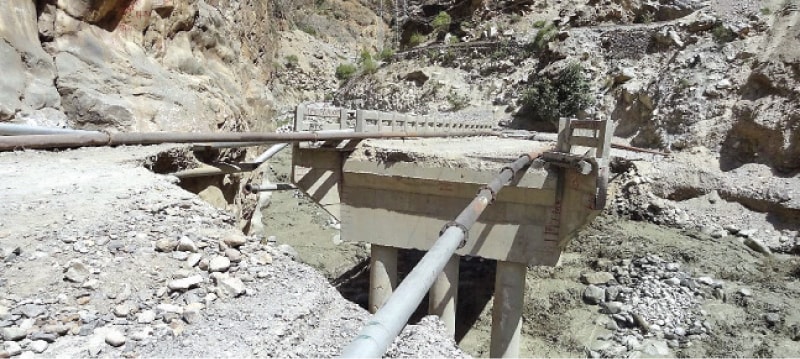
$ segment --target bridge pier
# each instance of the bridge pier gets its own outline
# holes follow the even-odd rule
[[[438,276],[431,288],[429,292],[429,314],[439,316],[444,323],[448,334],[451,338],[455,338],[456,324],[456,312],[459,278],[459,271],[460,257],[457,255],[453,255],[445,266],[443,271]]]
[[[495,288],[495,295],[492,313],[492,324],[490,354],[491,358],[515,358],[520,356],[520,344],[525,288],[525,278],[527,270],[527,264],[503,261],[497,261]]]
[[[398,252],[398,248],[373,244],[371,246],[370,273],[369,310],[373,314],[384,305],[393,292],[397,285],[397,264]]]

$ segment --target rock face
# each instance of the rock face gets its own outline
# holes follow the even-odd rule
[[[767,164],[782,172],[790,173],[800,169],[800,74],[797,70],[800,64],[800,20],[796,16],[777,16],[766,39],[759,50],[752,71],[741,88],[741,98],[732,109],[736,121],[727,135],[721,152],[723,167],[727,169],[737,168],[743,164],[753,162]]]
[[[161,130],[202,130],[259,128],[271,105],[265,83],[271,69],[266,59],[272,54],[270,38],[272,23],[268,19],[270,2],[234,6],[250,16],[237,16],[233,4],[220,4],[219,8],[204,1],[173,2],[131,1],[55,1],[7,0],[3,4],[2,24],[10,24],[0,29],[0,65],[9,71],[0,88],[0,120],[95,129],[150,131]],[[244,25],[265,36],[257,45],[236,33]],[[226,5],[227,14],[219,11]]]

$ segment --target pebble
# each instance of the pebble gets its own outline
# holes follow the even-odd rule
[[[198,253],[192,253],[187,257],[186,264],[190,268],[198,265],[202,258],[202,254]]]
[[[752,291],[748,288],[740,288],[738,292],[741,295],[745,297],[749,297],[752,296]]]
[[[190,324],[194,323],[198,319],[200,311],[206,306],[201,303],[191,303],[184,307],[183,320]]]
[[[182,251],[174,251],[176,252],[172,252],[171,257],[176,260],[181,261],[185,261],[188,259],[189,255],[189,253]]]
[[[240,262],[242,258],[242,255],[240,251],[236,249],[232,248],[227,248],[229,249],[225,250],[225,255],[231,262],[236,263]]]
[[[237,234],[228,234],[223,240],[224,243],[228,246],[233,248],[237,248],[245,244],[246,244],[247,240],[244,236]]]
[[[27,304],[18,309],[24,316],[28,318],[36,318],[46,313],[45,306],[41,305],[31,304]]]
[[[83,263],[79,262],[74,262],[69,265],[64,276],[65,280],[75,283],[81,283],[85,281],[90,274],[89,270]]]
[[[155,250],[161,252],[171,252],[176,248],[178,243],[172,240],[165,238],[163,238],[156,241],[155,246]]]
[[[141,312],[140,312],[137,318],[137,322],[141,324],[148,324],[152,323],[155,319],[156,317],[156,313],[152,310],[145,310]]]
[[[31,342],[28,346],[33,352],[38,354],[42,353],[46,350],[49,345],[49,343],[43,340],[36,340]]]
[[[582,273],[581,279],[584,284],[595,285],[601,284],[605,284],[614,279],[614,275],[608,272],[595,272],[591,273]]]
[[[764,319],[769,326],[774,326],[781,323],[781,316],[777,313],[768,313],[764,315]]]
[[[17,343],[12,341],[13,342],[6,342],[5,345],[5,352],[9,357],[13,357],[21,354],[22,350],[21,346]],[[4,354],[1,351],[0,354]]]
[[[583,297],[584,301],[590,304],[598,304],[602,302],[605,298],[605,292],[604,288],[599,287],[595,285],[590,285],[584,290]]]
[[[605,304],[605,310],[607,314],[617,314],[621,312],[622,310],[623,304],[619,302],[609,302]]]
[[[177,248],[178,251],[182,251],[195,253],[199,250],[197,246],[192,240],[187,237],[183,236],[184,237],[181,237],[178,243]]]
[[[210,272],[225,272],[230,268],[231,262],[227,257],[220,256],[216,256],[209,261],[208,270]]]
[[[3,328],[1,332],[2,336],[5,341],[18,341],[23,339],[27,336],[27,332],[23,329],[18,327],[9,327]]]
[[[168,283],[168,289],[175,291],[183,291],[187,290],[192,287],[196,286],[203,282],[203,277],[198,274],[185,278],[173,280]]]
[[[744,242],[743,242],[746,246],[759,253],[761,253],[767,255],[771,255],[772,253],[770,249],[765,245],[761,242],[757,240],[750,237],[746,238],[745,238]]]
[[[118,317],[126,317],[133,311],[133,307],[129,304],[128,303],[124,303],[122,304],[116,305],[113,310],[114,315]]]
[[[114,347],[120,347],[126,343],[126,338],[123,333],[116,329],[112,329],[105,335],[105,342],[110,345]]]
[[[245,284],[238,278],[234,278],[229,277],[223,278],[219,281],[219,286],[225,291],[234,297],[240,296],[245,293],[246,289]]]
[[[273,259],[271,255],[268,253],[263,251],[255,254],[253,258],[253,262],[257,265],[269,265],[273,263]]]

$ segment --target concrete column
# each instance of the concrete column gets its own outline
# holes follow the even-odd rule
[[[381,308],[391,295],[394,289],[397,285],[397,248],[371,244],[371,257],[370,262],[371,266],[370,275],[369,310],[374,314],[377,310]]]
[[[296,107],[294,127],[295,131],[301,131],[308,130],[303,126],[305,126],[304,121],[306,110],[306,106],[305,104],[301,104]]]
[[[448,334],[451,338],[455,338],[456,322],[456,315],[457,299],[459,279],[459,271],[460,257],[457,255],[453,255],[448,262],[433,284],[429,292],[429,314],[438,316],[445,324]]]
[[[492,315],[492,326],[490,356],[494,358],[508,358],[519,357],[519,353],[525,288],[525,277],[528,267],[524,264],[501,261],[497,261],[497,267],[494,300]]]

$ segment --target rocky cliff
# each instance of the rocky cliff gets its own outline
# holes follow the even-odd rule
[[[179,1],[175,0],[61,1],[3,0],[0,24],[0,63],[9,71],[0,88],[0,120],[52,125],[68,125],[72,127],[143,131],[164,130],[202,130],[260,128],[269,117],[273,101],[265,85],[270,78],[274,45],[270,3],[258,1]]]

